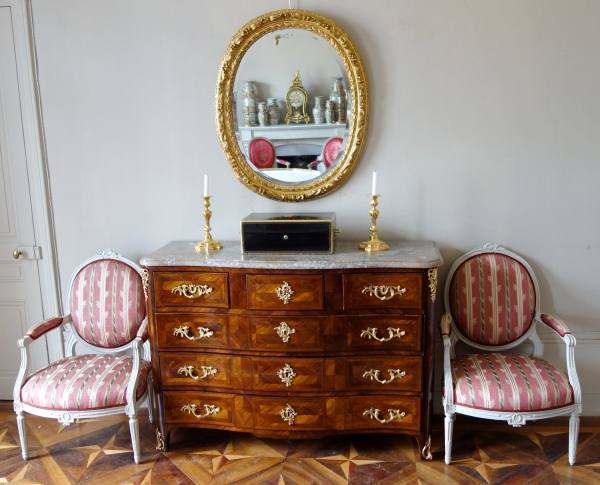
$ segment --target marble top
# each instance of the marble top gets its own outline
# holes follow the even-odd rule
[[[358,268],[435,268],[444,264],[435,242],[429,241],[386,241],[391,248],[387,251],[371,253],[358,250],[358,242],[336,241],[333,254],[241,254],[240,241],[222,241],[224,248],[220,250],[199,254],[194,249],[196,242],[188,241],[173,241],[156,251],[142,258],[139,263],[144,267],[165,266],[191,266],[271,269],[335,269]]]

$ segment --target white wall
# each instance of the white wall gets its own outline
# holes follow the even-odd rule
[[[270,201],[248,191],[233,176],[221,151],[214,124],[214,89],[219,63],[230,39],[240,26],[257,15],[287,6],[287,0],[264,0],[219,2],[179,0],[32,0],[41,90],[62,288],[79,262],[109,246],[135,260],[174,239],[198,240],[203,236],[200,197],[203,173],[211,174],[213,236],[221,241],[238,239],[238,221],[252,211],[336,211],[343,239],[364,239],[369,232],[368,197],[371,170],[380,171],[380,234],[383,239],[434,239],[446,260],[440,282],[458,255],[484,242],[497,242],[523,255],[533,266],[541,283],[543,310],[563,316],[579,339],[577,361],[584,393],[584,414],[600,414],[597,374],[600,363],[600,223],[600,57],[599,2],[592,0],[505,0],[501,2],[425,0],[300,0],[297,6],[330,17],[348,32],[361,54],[368,76],[371,106],[368,139],[359,165],[344,187],[324,199],[294,205]],[[561,364],[560,348],[551,334],[545,334],[551,360]]]

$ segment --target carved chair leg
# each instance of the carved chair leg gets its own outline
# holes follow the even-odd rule
[[[138,417],[134,414],[129,415],[129,420],[130,432],[135,463],[139,465],[140,459],[140,449],[139,430]]]
[[[149,421],[150,423],[154,423],[154,418],[155,398],[153,385],[152,378],[151,374],[148,378],[148,384],[147,382],[148,390],[148,403]]]
[[[28,450],[26,415],[22,412],[17,412],[17,420],[19,435],[21,443],[22,453],[23,460],[28,460],[29,457]]]
[[[446,414],[445,421],[445,462],[448,466],[451,462],[452,440],[453,434],[453,430],[455,418],[455,414]]]
[[[572,414],[570,419],[569,426],[569,453],[568,457],[570,466],[575,464],[577,448],[578,443],[579,423],[579,414]]]

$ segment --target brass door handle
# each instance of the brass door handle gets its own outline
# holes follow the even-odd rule
[[[389,326],[387,330],[389,335],[388,337],[383,337],[379,338],[377,335],[378,331],[377,329],[369,326],[366,330],[362,330],[360,337],[365,338],[371,339],[372,338],[380,342],[387,342],[394,338],[401,338],[407,333],[399,328],[390,328]]]
[[[382,424],[386,424],[396,419],[401,419],[407,414],[397,409],[387,409],[390,417],[387,419],[381,418],[380,415],[381,411],[375,408],[371,408],[364,411],[362,415],[368,416],[372,419],[376,420]]]
[[[181,411],[186,411],[194,416],[199,419],[204,418],[212,414],[217,414],[221,411],[220,407],[214,405],[210,405],[206,404],[204,406],[206,412],[203,414],[197,414],[198,405],[192,403],[188,403],[182,407]]]
[[[375,380],[382,384],[388,384],[397,378],[399,379],[405,376],[406,372],[399,369],[389,369],[388,371],[390,375],[390,379],[385,380],[380,378],[380,370],[375,369],[371,369],[364,372],[362,377],[366,379],[366,378],[370,378],[371,380]]]
[[[16,248],[13,252],[13,258],[15,259],[19,259],[19,258],[23,253],[17,249]]]

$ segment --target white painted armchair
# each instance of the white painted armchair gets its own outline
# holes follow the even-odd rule
[[[452,266],[445,285],[445,314],[441,317],[440,328],[444,345],[444,378],[443,403],[445,414],[445,463],[450,464],[455,413],[496,420],[506,420],[511,426],[522,426],[528,421],[570,414],[569,441],[569,464],[575,464],[581,408],[581,391],[575,367],[574,352],[576,341],[566,324],[554,316],[540,312],[539,287],[533,271],[527,262],[514,253],[495,245],[484,245],[462,256]],[[543,346],[536,332],[536,323],[542,323],[557,332],[566,345],[567,374],[541,358]],[[527,355],[502,352],[523,343],[528,338],[533,344],[533,355]],[[459,340],[484,352],[455,356],[455,345]]]
[[[141,272],[138,266],[109,249],[100,255],[87,260],[76,269],[69,285],[68,315],[52,318],[33,326],[18,343],[21,350],[21,365],[14,389],[14,407],[17,417],[23,459],[28,460],[26,413],[57,419],[67,426],[77,419],[99,417],[124,413],[128,415],[135,463],[139,463],[140,451],[137,410],[149,396],[149,416],[152,423],[154,405],[146,311],[146,301]],[[61,325],[70,326],[71,333],[65,347],[65,358],[51,364],[32,374],[27,376],[28,347],[31,342]],[[95,354],[73,355],[77,341],[94,348]],[[120,355],[126,349],[132,349],[132,356]]]

